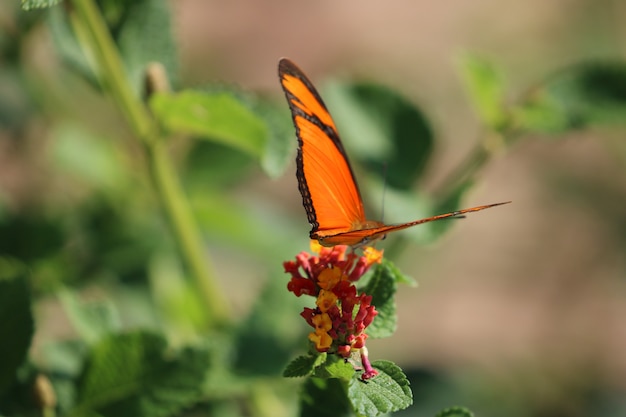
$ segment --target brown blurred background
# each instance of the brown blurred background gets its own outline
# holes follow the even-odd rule
[[[409,248],[396,263],[402,271],[418,280],[419,288],[402,287],[398,298],[399,328],[393,338],[368,341],[372,359],[388,359],[420,375],[444,375],[450,390],[438,393],[443,406],[462,401],[479,414],[497,408],[500,401],[521,405],[519,415],[548,416],[586,416],[581,400],[598,398],[602,415],[626,415],[626,160],[625,130],[590,129],[558,137],[525,137],[488,163],[476,187],[464,201],[464,207],[510,200],[513,204],[469,216],[434,245]],[[317,85],[332,77],[369,79],[388,85],[419,105],[430,119],[436,135],[436,150],[424,188],[433,191],[484,134],[461,82],[458,69],[458,55],[468,51],[487,57],[506,73],[511,100],[540,79],[564,66],[594,59],[623,59],[626,54],[626,2],[615,0],[565,0],[541,1],[483,0],[444,2],[399,0],[393,1],[251,1],[179,0],[171,3],[182,62],[181,84],[189,86],[219,81],[283,100],[276,74],[278,58],[289,57],[299,64]],[[303,241],[309,232],[291,165],[283,177],[273,181],[260,174],[233,191],[254,205],[278,207],[301,221]],[[251,276],[250,282],[223,280],[242,316],[261,285],[245,266],[235,263],[235,273],[221,275]],[[2,185],[9,194],[26,193],[20,185],[17,163],[0,147],[0,163],[5,174]],[[232,271],[234,257],[214,247],[217,271]],[[42,305],[39,338],[45,339],[55,317]],[[415,383],[416,402],[425,400]]]

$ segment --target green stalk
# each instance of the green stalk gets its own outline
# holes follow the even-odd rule
[[[130,86],[119,54],[107,26],[93,0],[72,0],[74,9],[70,16],[76,32],[86,48],[88,53],[92,53],[97,65],[97,73],[104,85],[110,92],[137,136],[144,141],[154,141],[157,137],[155,128],[148,111],[143,104],[134,95]]]
[[[99,10],[93,0],[72,0],[73,9],[70,16],[74,29],[86,52],[90,53],[95,62],[98,74],[104,87],[108,89],[136,135],[145,145],[150,172],[156,191],[173,230],[181,254],[195,281],[195,285],[204,301],[209,325],[226,323],[228,316],[228,308],[218,286],[208,254],[204,253],[199,234],[187,200],[168,156],[166,148],[159,135],[158,128],[143,102],[133,94],[117,49]]]
[[[507,137],[509,132],[497,132],[493,131],[487,133],[482,141],[475,146],[472,150],[450,174],[446,178],[435,194],[436,201],[440,202],[448,200],[451,196],[458,192],[459,187],[472,181],[478,173],[490,159],[493,154],[503,147],[503,144]]]
[[[152,177],[163,206],[169,218],[181,252],[192,275],[196,280],[195,285],[202,295],[211,320],[220,324],[226,323],[228,316],[228,308],[218,288],[214,275],[209,272],[213,270],[207,267],[211,260],[209,256],[203,249],[197,227],[194,220],[187,200],[184,196],[167,153],[165,143],[159,141],[147,146],[148,160]]]

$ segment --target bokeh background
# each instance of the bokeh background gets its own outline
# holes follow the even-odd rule
[[[481,172],[480,180],[463,201],[463,207],[511,200],[513,204],[468,216],[432,245],[410,245],[394,260],[402,271],[418,280],[418,288],[401,287],[398,297],[399,327],[393,338],[369,341],[371,358],[396,361],[411,377],[416,404],[401,415],[429,415],[449,405],[463,405],[484,416],[626,416],[626,145],[624,128],[590,128],[561,135],[526,136],[493,158]],[[276,72],[278,58],[290,57],[322,88],[329,79],[367,79],[394,89],[421,107],[436,134],[435,153],[418,191],[433,191],[486,133],[471,105],[459,74],[459,56],[470,51],[493,61],[505,75],[511,101],[542,79],[568,65],[602,59],[623,59],[626,52],[626,3],[616,0],[566,0],[544,1],[478,0],[462,2],[396,1],[244,1],[180,0],[171,3],[181,63],[179,85],[188,86],[219,82],[283,102]],[[308,226],[297,190],[293,162],[282,176],[272,180],[250,163],[231,186],[212,190],[241,209],[243,227],[221,229],[205,220],[207,249],[236,316],[244,317],[267,280],[287,280],[280,272],[280,263],[307,246]],[[0,210],[3,215],[2,245],[6,250],[20,241],[26,253],[41,245],[26,233],[32,213],[43,213],[52,235],[61,212],[70,206],[93,207],[93,184],[68,179],[76,172],[64,172],[67,149],[55,145],[55,135],[82,136],[70,123],[51,132],[45,117],[16,121],[0,135]],[[110,138],[121,120],[81,86],[62,78],[56,86],[55,104],[66,118],[86,117],[105,127]],[[71,336],[72,330],[55,297],[42,297],[37,307],[37,342]],[[55,58],[50,52],[49,34],[42,30],[30,35],[24,61],[37,76],[55,77]],[[95,265],[83,292],[94,297],[119,280],[132,283],[135,264],[122,249],[110,254],[123,258],[120,276],[102,276]],[[96,232],[111,227],[125,202],[117,200],[98,213],[96,223],[79,225]],[[96,185],[117,190],[116,178],[101,178],[96,171]],[[126,170],[130,176],[139,175],[140,165],[130,158]],[[263,222],[269,236],[245,230]],[[133,325],[133,310],[123,310],[125,321]],[[16,24],[6,15],[0,21],[6,29]],[[12,102],[26,106],[17,95]],[[119,233],[142,233],[140,228]],[[195,192],[204,185],[193,182]],[[15,93],[4,85],[4,94]],[[30,239],[25,243],[15,233]]]

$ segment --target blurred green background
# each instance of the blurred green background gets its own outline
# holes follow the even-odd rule
[[[398,298],[399,328],[392,338],[369,341],[370,357],[394,360],[411,378],[416,404],[400,415],[427,416],[449,405],[465,405],[480,416],[626,416],[626,145],[623,111],[617,122],[547,134],[525,134],[487,162],[473,188],[462,200],[463,207],[512,200],[513,204],[469,216],[432,244],[419,228],[406,232],[407,246],[393,252],[397,267],[418,281],[419,288],[401,287]],[[213,89],[238,87],[242,93],[274,104],[283,136],[292,137],[288,113],[275,71],[279,57],[288,57],[298,63],[321,90],[341,132],[355,129],[334,99],[335,83],[348,80],[374,81],[394,90],[421,109],[435,136],[433,154],[413,192],[434,193],[480,140],[489,135],[465,89],[460,68],[463,54],[473,52],[495,64],[506,78],[506,99],[514,101],[550,76],[569,66],[606,60],[622,62],[626,54],[626,3],[615,0],[497,1],[446,2],[410,1],[308,2],[179,0],[170,4],[180,70],[172,83],[178,88],[211,84]],[[161,327],[163,320],[173,320],[171,340],[188,340],[195,322],[176,323],[176,313],[159,317],[159,297],[171,291],[185,291],[175,283],[185,275],[145,172],[145,160],[118,111],[85,80],[72,75],[53,46],[50,26],[35,24],[43,12],[21,12],[16,1],[0,4],[0,44],[4,54],[0,63],[0,241],[0,269],[17,260],[28,266],[36,301],[33,308],[37,328],[30,356],[45,363],[49,343],[74,338],[76,331],[57,296],[61,285],[74,288],[87,300],[107,300],[115,304],[122,327]],[[236,320],[243,320],[262,296],[285,289],[287,278],[280,265],[308,246],[308,226],[295,179],[295,138],[283,156],[289,165],[274,164],[276,178],[270,178],[254,158],[223,145],[184,138],[172,142],[171,153],[188,194],[211,262]],[[424,213],[395,215],[391,197],[383,202],[362,165],[355,169],[372,215],[383,204],[387,222],[411,221]],[[365,160],[373,145],[361,146],[357,139],[344,138],[348,154]],[[280,318],[280,325],[306,331],[294,302],[292,319]],[[178,298],[191,318],[201,306],[184,294]],[[624,85],[611,86],[622,102],[626,101]],[[397,237],[391,236],[378,247],[389,247]]]

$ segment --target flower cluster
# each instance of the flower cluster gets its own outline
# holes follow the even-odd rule
[[[298,254],[295,261],[284,262],[285,271],[291,275],[287,288],[298,297],[304,294],[316,297],[316,308],[305,308],[301,315],[314,330],[308,336],[318,352],[336,353],[346,359],[355,351],[359,351],[364,371],[362,379],[368,379],[378,374],[371,366],[366,354],[365,343],[368,336],[365,331],[378,313],[371,303],[372,297],[363,293],[359,294],[354,283],[360,279],[374,263],[381,263],[382,252],[370,247],[364,249],[361,257],[353,253],[346,254],[347,246],[336,246],[329,248],[318,246],[319,257],[305,252]]]

